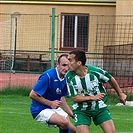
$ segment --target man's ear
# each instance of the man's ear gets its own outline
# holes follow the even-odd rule
[[[81,63],[83,62],[79,61],[77,63],[79,66],[83,64]]]
[[[58,62],[55,62],[55,63],[56,68],[59,64]]]

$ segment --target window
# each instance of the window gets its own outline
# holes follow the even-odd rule
[[[61,16],[61,49],[66,49],[66,50],[70,49],[79,48],[86,50],[87,50],[88,46],[88,28],[89,14],[66,14],[62,13]]]

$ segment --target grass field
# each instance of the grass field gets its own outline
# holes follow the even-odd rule
[[[58,133],[58,128],[49,128],[44,125],[39,123],[32,119],[32,117],[30,114],[29,109],[31,101],[28,96],[17,95],[15,94],[6,95],[0,94],[0,133],[45,133],[49,132],[50,133]],[[133,133],[133,107],[123,106],[117,107],[119,106],[115,106],[115,103],[111,102],[109,102],[109,107],[116,127],[117,133]],[[102,133],[102,130],[97,126],[96,126],[92,123],[90,130],[90,133]],[[67,97],[67,101],[70,106],[71,104],[71,99]],[[71,121],[73,121],[72,118]]]

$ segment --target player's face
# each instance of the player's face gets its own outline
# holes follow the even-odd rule
[[[57,68],[60,76],[62,79],[67,72],[69,68],[69,60],[65,57],[64,56],[60,59],[60,63],[57,63]]]
[[[74,54],[70,54],[69,56],[68,54],[68,60],[70,61],[69,66],[69,70],[71,71],[75,71],[79,68],[79,64],[78,63],[75,59],[75,55]]]

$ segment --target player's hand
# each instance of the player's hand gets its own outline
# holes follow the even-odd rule
[[[104,93],[100,93],[94,96],[92,96],[92,100],[97,101],[99,101],[103,99],[105,95]]]
[[[125,106],[126,102],[127,95],[123,94],[125,93],[120,93],[119,95],[119,99],[121,103],[122,102]]]
[[[55,109],[56,109],[61,106],[62,102],[63,101],[55,100],[53,101],[51,101],[51,107]]]
[[[74,116],[72,111],[70,111],[70,113],[67,114],[74,119]]]

